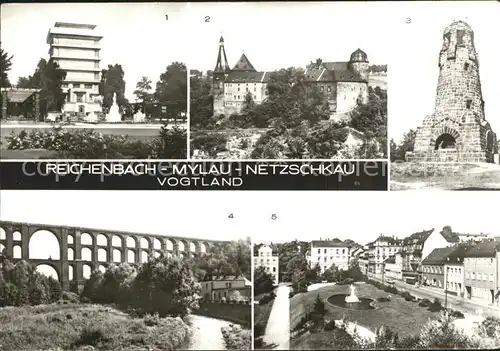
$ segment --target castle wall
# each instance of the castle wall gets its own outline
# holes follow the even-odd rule
[[[368,87],[367,83],[359,82],[337,82],[336,111],[338,113],[342,113],[350,111],[356,107],[358,98],[361,93],[363,103],[366,103],[368,99]]]

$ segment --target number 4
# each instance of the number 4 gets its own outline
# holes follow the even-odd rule
[[[228,217],[228,218],[233,219],[234,217],[233,213],[230,213]]]

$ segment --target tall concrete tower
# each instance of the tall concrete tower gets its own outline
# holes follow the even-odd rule
[[[66,71],[66,77],[62,84],[62,89],[66,96],[66,101],[63,110],[67,112],[82,116],[89,112],[96,112],[101,111],[99,88],[101,76],[100,59],[100,41],[103,37],[96,30],[96,25],[58,22],[57,21],[47,34],[47,42],[50,46],[49,53],[51,59],[56,61],[62,70]]]
[[[479,59],[474,46],[474,32],[468,24],[462,21],[455,21],[444,30],[442,47],[439,54],[439,74],[434,113],[424,119],[423,125],[417,129],[415,144],[413,153],[408,153],[407,160],[414,161],[479,162],[493,162],[494,154],[498,152],[497,147],[496,136],[485,118],[479,71]]]

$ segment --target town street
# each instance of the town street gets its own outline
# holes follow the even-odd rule
[[[496,317],[500,317],[500,309],[484,305],[478,302],[464,299],[463,298],[448,294],[447,297],[447,307],[458,310],[464,313],[469,313],[481,315],[485,317],[489,316]],[[440,291],[430,290],[433,288],[421,287],[416,287],[401,281],[394,280],[394,286],[399,289],[403,289],[409,292],[419,298],[426,298],[432,301],[436,298],[438,298],[444,306],[445,300],[445,296],[444,291]],[[379,276],[371,275],[369,277],[378,281],[382,282],[382,280]],[[385,279],[385,284],[387,284],[387,279]]]
[[[263,339],[264,343],[268,345],[276,345],[273,349],[284,350],[288,350],[290,342],[290,306],[289,295],[290,289],[286,286],[279,286],[276,291],[276,296],[269,318]]]

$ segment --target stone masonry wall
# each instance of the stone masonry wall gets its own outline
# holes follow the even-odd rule
[[[415,141],[414,152],[407,154],[407,161],[438,162],[442,161],[451,162],[494,162],[494,154],[498,153],[497,142],[497,137],[485,119],[479,72],[479,64],[474,45],[474,34],[468,25],[462,22],[455,22],[446,29],[443,36],[443,45],[439,57],[439,64],[440,70],[436,95],[435,112],[424,119],[422,126],[418,128]],[[455,147],[440,150],[438,138],[444,135],[452,136],[455,141]]]

